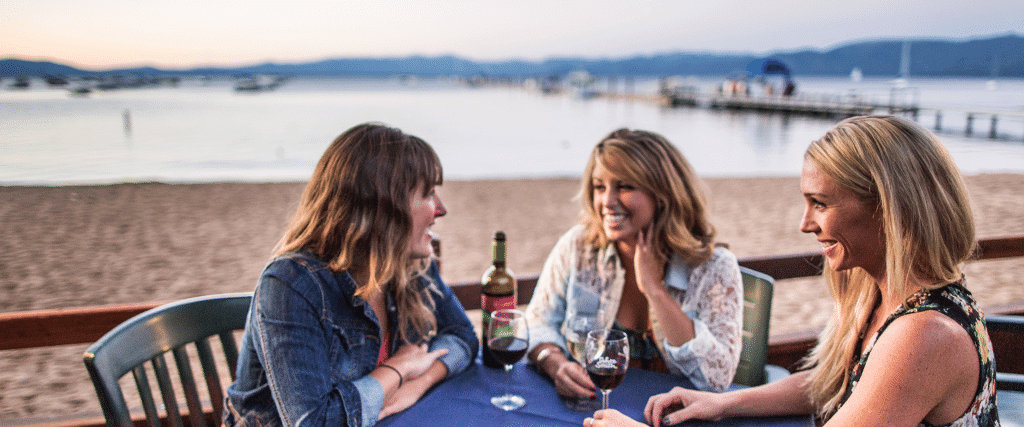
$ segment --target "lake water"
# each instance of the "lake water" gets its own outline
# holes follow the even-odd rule
[[[236,93],[230,80],[185,79],[180,85],[94,92],[84,97],[70,97],[65,89],[49,89],[39,81],[29,90],[0,89],[0,185],[51,185],[151,181],[176,182],[257,181],[277,182],[306,180],[326,146],[345,129],[366,121],[381,121],[427,140],[440,155],[448,179],[500,178],[505,179],[579,175],[591,147],[606,134],[622,126],[659,132],[679,147],[703,177],[799,175],[804,148],[839,119],[719,111],[696,108],[664,108],[648,102],[604,98],[580,99],[567,95],[546,95],[519,87],[494,86],[472,87],[446,79],[431,80],[296,78],[271,92]],[[988,117],[975,121],[975,137],[963,136],[965,117],[946,112],[940,137],[965,173],[1024,172],[1024,124],[1018,119],[1001,119],[997,139],[988,139]],[[983,79],[924,79],[910,81],[911,90],[899,93],[914,97],[922,107],[936,106],[1024,111],[1024,80],[999,80],[994,90]],[[797,79],[798,92],[885,99],[893,96],[891,80]],[[659,83],[651,79],[628,82],[599,82],[597,88],[640,94],[655,94]],[[714,78],[699,78],[689,82],[705,90],[719,82]],[[920,122],[932,129],[935,117],[922,113]]]

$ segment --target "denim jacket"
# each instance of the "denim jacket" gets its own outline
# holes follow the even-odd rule
[[[376,422],[385,399],[382,385],[368,374],[375,368],[382,340],[380,324],[368,302],[354,296],[357,285],[348,272],[335,273],[322,261],[307,254],[293,253],[277,257],[267,265],[256,288],[243,337],[237,368],[237,380],[228,388],[224,416],[225,426],[373,426]],[[440,278],[438,268],[435,262],[418,282],[425,288],[432,281],[441,294],[430,293],[436,305],[437,334],[428,342],[430,351],[446,347],[450,352],[439,359],[446,365],[449,377],[461,372],[471,364],[478,349],[478,342],[473,327],[460,303]],[[390,324],[397,325],[397,310],[392,297],[388,295],[387,306]],[[392,352],[397,346],[397,340],[391,340]]]

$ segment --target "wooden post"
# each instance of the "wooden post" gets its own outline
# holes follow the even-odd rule
[[[968,113],[966,117],[965,135],[967,136],[971,136],[972,132],[973,122],[974,116],[972,113]]]
[[[997,123],[998,119],[997,115],[993,114],[991,118],[989,137],[989,138],[994,139],[997,137]]]

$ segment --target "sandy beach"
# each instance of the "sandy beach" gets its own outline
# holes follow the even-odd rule
[[[99,186],[40,187],[0,187],[0,312],[157,301],[165,302],[199,295],[252,290],[298,200],[305,183],[175,185],[146,183]],[[509,267],[519,275],[537,274],[556,239],[576,221],[580,202],[573,200],[579,188],[576,178],[504,181],[449,181],[440,192],[449,212],[433,229],[442,237],[443,276],[451,284],[476,281],[489,264],[491,238],[495,230],[504,230],[509,238]],[[796,177],[705,180],[712,193],[712,213],[720,238],[738,257],[819,251],[818,242],[796,229],[804,206]],[[81,359],[85,345],[0,352],[0,425],[59,415],[101,412]],[[988,174],[967,177],[980,238],[1024,233],[1024,174]],[[773,307],[772,334],[779,334],[821,327],[828,317],[831,303],[818,279],[799,279],[778,282]],[[984,308],[1024,301],[1024,258],[969,263],[967,284]]]

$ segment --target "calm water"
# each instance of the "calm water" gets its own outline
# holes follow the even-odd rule
[[[678,145],[701,175],[709,177],[799,175],[803,150],[836,122],[832,119],[659,107],[647,102],[610,99],[580,100],[567,95],[547,96],[521,88],[501,87],[472,88],[446,80],[409,81],[308,78],[291,80],[273,92],[254,94],[235,93],[230,80],[185,80],[179,86],[95,92],[85,97],[70,97],[64,89],[47,89],[39,81],[27,92],[0,87],[0,184],[74,184],[147,181],[184,182],[240,181],[306,181],[323,150],[340,132],[360,122],[381,121],[423,138],[435,147],[445,166],[446,177],[455,179],[577,176],[592,145],[614,128],[629,127],[657,131]],[[945,131],[938,134],[966,173],[1009,171],[1024,173],[1024,124],[1019,120],[1000,120],[998,139],[988,139],[988,119],[975,121],[976,138],[963,137],[964,117],[949,112],[942,118]],[[916,98],[920,105],[1024,110],[1024,80],[1001,80],[992,91],[985,80],[911,80],[912,90],[901,94]],[[892,96],[889,80],[797,79],[799,92],[884,99]],[[624,84],[599,83],[597,88],[653,95],[658,82],[646,80]],[[705,90],[716,83],[714,78],[690,81]],[[932,128],[934,116],[921,115],[921,123]]]

